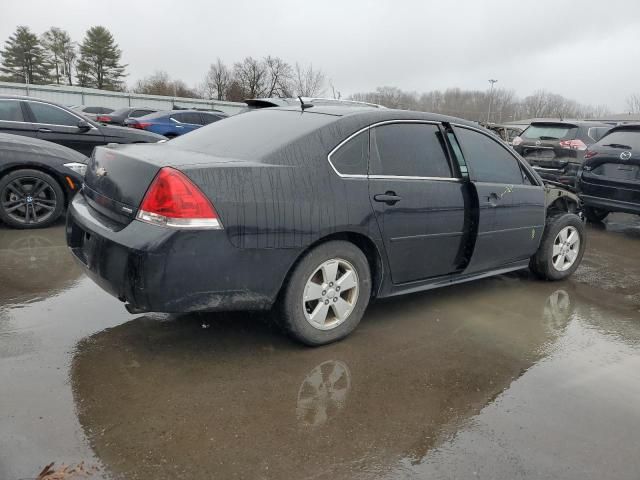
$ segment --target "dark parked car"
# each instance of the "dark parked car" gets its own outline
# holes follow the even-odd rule
[[[147,132],[137,132],[124,127],[108,126],[93,121],[70,109],[54,103],[30,97],[4,96],[0,95],[0,132],[27,136],[49,141],[74,149],[87,156],[91,155],[94,147],[111,143],[144,143],[161,141],[163,137]]]
[[[67,241],[80,265],[102,287],[126,303],[129,312],[174,312],[278,308],[278,318],[294,337],[313,346],[343,338],[357,326],[371,297],[384,297],[444,286],[529,267],[541,277],[552,280],[565,278],[578,267],[585,247],[584,226],[578,215],[579,197],[563,189],[546,187],[538,175],[495,135],[464,120],[432,114],[382,109],[318,106],[301,111],[301,107],[267,108],[235,116],[163,144],[98,148],[90,161],[82,194],[75,196],[67,218]]]
[[[97,115],[96,120],[101,123],[125,126],[125,120],[128,118],[137,118],[157,112],[157,109],[153,109],[141,107],[129,107],[116,110],[108,114]]]
[[[87,161],[87,157],[71,149],[46,141],[22,136],[0,133],[0,221],[14,228],[38,228],[48,226],[57,220],[72,197],[81,188]]]
[[[600,222],[611,212],[623,212],[640,215],[640,124],[628,124],[614,127],[603,137],[586,151],[584,164],[578,178],[578,189],[585,206],[585,213],[589,221]]]
[[[584,153],[589,145],[597,141],[610,129],[611,125],[596,122],[551,120],[542,122],[533,122],[520,136],[515,138],[512,143],[516,151],[524,157],[543,178],[574,187],[577,173],[584,158]]]
[[[98,115],[109,114],[114,111],[114,108],[93,106],[78,105],[70,107],[72,109],[95,121]]]
[[[188,133],[201,127],[226,118],[227,114],[219,111],[213,112],[209,112],[194,110],[178,110],[176,111],[162,111],[140,117],[136,119],[130,118],[125,121],[126,125],[135,129],[146,130],[163,136],[167,138],[174,138],[183,134]]]

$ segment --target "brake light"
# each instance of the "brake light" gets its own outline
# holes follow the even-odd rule
[[[516,146],[520,145],[523,141],[523,140],[520,136],[516,136],[512,141],[512,146]]]
[[[591,150],[587,150],[584,155],[584,159],[587,160],[592,158],[596,156],[597,154],[597,152]]]
[[[96,118],[97,121],[100,122],[108,123],[111,122],[111,117],[109,116],[102,115],[98,115]]]
[[[146,122],[133,122],[129,124],[129,126],[138,129],[145,129],[150,126],[152,125],[152,123]]]
[[[183,173],[171,167],[163,167],[153,180],[144,197],[137,214],[137,219],[152,224],[166,227],[182,229],[223,229],[218,215],[212,204],[197,186]]]
[[[574,150],[586,150],[587,148],[586,144],[582,141],[578,139],[573,139],[575,140],[564,140],[559,142],[559,146],[562,148]]]

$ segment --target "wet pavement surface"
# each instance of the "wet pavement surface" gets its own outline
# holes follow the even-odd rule
[[[268,315],[235,313],[192,316],[132,315],[78,271],[65,247],[63,225],[27,233],[0,228],[0,480],[34,478],[46,463],[79,463],[101,468],[96,478],[155,479],[240,478],[307,479],[403,479],[407,478],[480,479],[640,479],[640,219],[613,214],[604,227],[589,227],[589,243],[583,265],[570,280],[557,283],[540,282],[520,273],[374,303],[353,335],[341,343],[314,349],[300,347],[271,326]]]

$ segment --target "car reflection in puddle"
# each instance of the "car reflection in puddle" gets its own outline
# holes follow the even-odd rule
[[[463,424],[492,402],[531,367],[546,357],[575,314],[569,284],[558,290],[556,285],[534,281],[522,275],[512,275],[374,304],[358,332],[347,341],[312,350],[292,343],[269,325],[264,315],[220,314],[206,316],[210,329],[202,329],[202,316],[164,317],[145,316],[88,337],[78,345],[73,361],[71,379],[80,422],[100,461],[114,474],[134,478],[201,478],[214,471],[219,478],[244,477],[289,478],[383,478],[406,459],[418,466],[433,449],[452,437]]]

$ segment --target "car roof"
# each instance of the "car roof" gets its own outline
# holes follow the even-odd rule
[[[385,121],[402,120],[413,120],[428,121],[450,123],[468,126],[476,128],[480,128],[479,124],[470,121],[455,117],[433,113],[407,110],[370,108],[366,106],[359,107],[355,106],[327,105],[313,105],[315,106],[305,108],[304,113],[320,114],[362,120],[368,123],[376,123]],[[270,108],[269,110],[293,111],[300,112],[301,106],[290,106],[288,107],[278,107]]]
[[[626,124],[623,124],[612,127],[606,134],[605,136],[617,131],[640,131],[640,123],[630,123]]]

